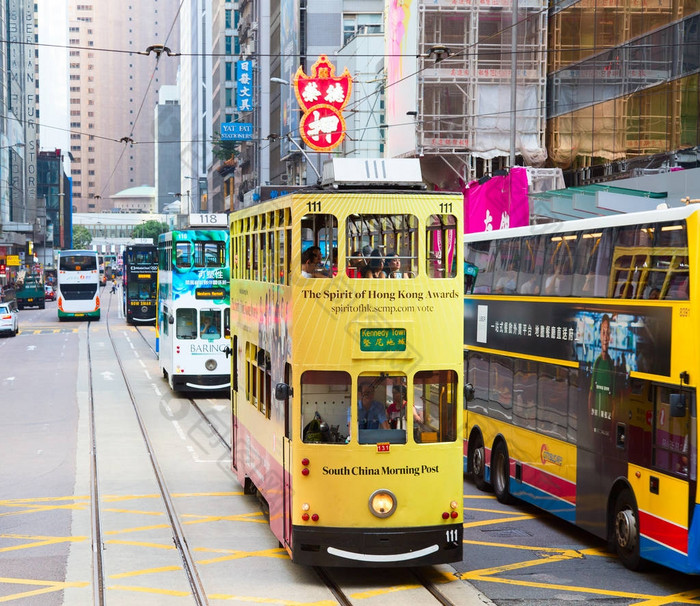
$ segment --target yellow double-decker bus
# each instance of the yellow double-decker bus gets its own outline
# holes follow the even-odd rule
[[[463,427],[462,350],[462,253],[458,235],[463,233],[461,195],[422,191],[420,175],[412,177],[418,161],[351,162],[350,169],[362,168],[345,188],[335,175],[324,187],[296,192],[231,214],[232,468],[247,492],[259,495],[272,530],[294,561],[306,565],[375,567],[445,563],[462,559],[462,462]],[[393,176],[391,189],[378,175]],[[335,171],[348,165],[335,159]]]
[[[465,374],[467,378],[465,465],[480,488],[491,486],[501,502],[515,495],[607,540],[628,568],[638,569],[646,559],[686,573],[700,573],[700,511],[698,507],[697,462],[698,429],[696,391],[700,376],[697,339],[698,327],[700,207],[691,206],[528,227],[465,236]]]

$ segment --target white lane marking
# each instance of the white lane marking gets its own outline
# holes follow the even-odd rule
[[[157,385],[153,384],[152,385],[153,387],[156,394],[156,395],[161,396],[162,396],[162,394],[158,388]]]
[[[105,371],[99,374],[103,375],[102,376],[104,380],[109,381],[113,381],[114,379],[114,374],[110,371]]]
[[[140,365],[144,368],[146,368],[146,366],[144,362],[143,361],[139,359],[139,361],[138,359]]]
[[[144,372],[148,380],[151,380],[151,378],[150,374],[146,369]]]

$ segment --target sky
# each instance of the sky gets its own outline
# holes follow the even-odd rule
[[[50,151],[56,149],[69,150],[69,125],[68,64],[67,37],[68,30],[67,11],[67,0],[38,0],[39,72],[39,89],[40,151]],[[54,48],[47,45],[55,45],[61,48]]]

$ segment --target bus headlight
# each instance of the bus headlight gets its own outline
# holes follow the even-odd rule
[[[212,359],[208,359],[205,363],[205,368],[209,371],[213,371],[217,368],[217,364],[216,360]]]
[[[396,511],[397,501],[395,496],[391,491],[383,489],[373,492],[369,499],[369,508],[372,514],[380,518],[386,518],[392,515]]]

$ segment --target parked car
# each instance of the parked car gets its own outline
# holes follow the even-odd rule
[[[19,331],[19,313],[14,301],[8,301],[10,302],[0,303],[0,333],[8,334],[11,336],[15,336]]]
[[[45,300],[51,301],[55,301],[56,297],[56,294],[54,288],[50,285],[46,284],[44,287],[45,293]]]

